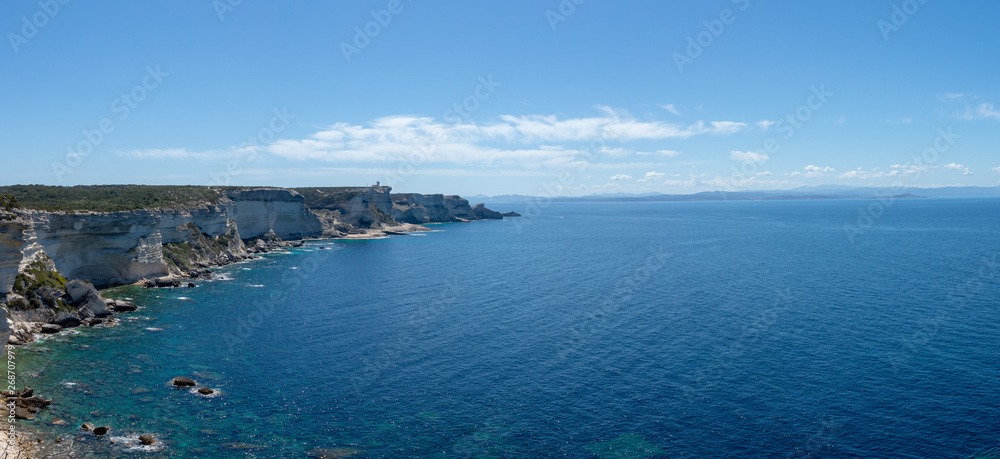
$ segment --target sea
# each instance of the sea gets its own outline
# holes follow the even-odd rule
[[[17,383],[56,401],[33,421],[18,421],[17,428],[40,432],[42,452],[53,457],[356,458],[1000,458],[1000,199],[888,199],[868,200],[620,203],[537,203],[493,207],[525,213],[525,218],[433,225],[433,231],[373,240],[321,240],[216,270],[216,278],[189,289],[113,288],[104,295],[134,301],[141,310],[120,314],[118,327],[74,329],[15,350]],[[214,394],[170,387],[175,376],[188,376]],[[111,434],[99,438],[78,428],[84,421],[111,427]],[[148,432],[159,442],[141,447],[137,437]]]

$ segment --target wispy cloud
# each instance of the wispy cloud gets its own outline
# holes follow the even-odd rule
[[[729,121],[700,121],[685,125],[654,121],[640,121],[607,107],[602,107],[605,116],[586,118],[561,119],[555,116],[501,116],[497,122],[480,124],[474,123],[447,124],[428,117],[396,116],[381,118],[364,125],[339,123],[299,140],[278,140],[264,150],[278,156],[295,160],[352,161],[401,161],[412,156],[417,148],[423,148],[425,161],[467,163],[505,161],[532,163],[545,160],[561,161],[581,155],[587,143],[600,140],[623,142],[690,138],[705,135],[729,135],[748,129],[749,123]],[[633,152],[621,147],[605,147],[598,152],[610,156],[622,156]]]
[[[734,160],[741,161],[747,161],[759,163],[767,160],[770,157],[766,154],[749,151],[741,151],[735,150],[730,152],[730,158]]]
[[[217,150],[195,151],[183,148],[163,149],[153,149],[122,151],[117,151],[116,154],[122,157],[140,159],[171,160],[203,160],[238,157],[254,154],[257,150],[253,147],[234,147],[226,150]]]
[[[829,167],[821,167],[813,165],[809,165],[804,168],[804,172],[799,172],[797,171],[790,174],[792,176],[810,178],[822,177],[828,174],[835,173],[837,171],[833,168]]]
[[[669,112],[675,115],[680,115],[680,113],[676,108],[674,104],[661,104],[660,107]]]
[[[963,175],[974,175],[970,171],[968,167],[964,165],[956,163],[951,163],[942,167],[945,169],[952,170],[956,170],[963,171]]]
[[[638,180],[639,183],[646,182],[659,179],[665,177],[666,175],[665,173],[661,173],[653,171],[645,172],[645,175],[643,179]]]
[[[623,174],[618,174],[611,177],[610,176],[610,180],[616,181],[625,180],[631,180],[633,177],[631,175]]]
[[[990,103],[983,103],[975,107],[973,107],[967,104],[964,112],[956,113],[956,117],[963,120],[986,120],[984,119],[1000,120],[1000,111],[996,111],[994,104]]]

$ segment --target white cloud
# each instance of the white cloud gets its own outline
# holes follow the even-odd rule
[[[959,119],[968,120],[982,120],[987,119],[1000,120],[1000,111],[996,111],[994,104],[990,103],[983,103],[976,107],[973,107],[966,105],[965,111],[956,115]]]
[[[646,173],[643,179],[638,180],[639,183],[646,182],[664,177],[667,174],[651,171]]]
[[[751,151],[747,152],[735,150],[730,152],[730,158],[734,160],[740,161],[760,163],[765,161],[770,158],[768,155]]]
[[[631,153],[631,151],[625,149],[620,147],[611,148],[609,147],[601,147],[598,151],[603,154],[606,154],[612,156],[623,156],[627,155]]]
[[[501,116],[498,122],[479,124],[474,123],[452,124],[442,123],[428,117],[396,116],[377,119],[365,125],[338,123],[305,139],[277,141],[265,148],[269,153],[286,158],[299,160],[348,161],[404,161],[418,156],[423,162],[445,161],[462,163],[504,161],[514,161],[532,163],[547,160],[562,162],[582,154],[586,143],[599,140],[620,142],[685,138],[702,135],[728,135],[747,129],[748,123],[726,121],[696,122],[687,126],[655,121],[638,121],[608,107],[602,107],[605,116],[586,118],[562,119],[554,116]],[[605,148],[600,153],[616,156],[630,153],[624,148]],[[563,144],[582,143],[579,150]],[[509,148],[509,144],[524,145],[524,148]]]
[[[963,171],[963,175],[973,175],[968,167],[964,165],[955,163],[951,163],[943,166],[944,169],[953,170],[958,170]]]
[[[836,172],[835,168],[827,167],[821,167],[813,165],[809,165],[804,168],[804,172],[794,172],[789,175],[795,176],[799,176],[809,178],[822,177],[828,174]]]
[[[631,175],[623,174],[618,174],[611,177],[610,176],[610,180],[616,181],[621,180],[631,180],[633,177]]]
[[[674,104],[664,104],[666,105],[661,104],[660,107],[669,112],[675,115],[680,115],[679,111],[676,109]]]
[[[168,149],[153,149],[122,151],[117,151],[116,154],[123,157],[139,159],[170,160],[201,160],[225,158],[230,158],[257,154],[258,150],[256,147],[233,147],[227,150],[216,150],[194,151],[182,148]]]
[[[657,153],[663,156],[670,157],[675,157],[681,154],[681,152],[672,150],[657,150]]]
[[[765,130],[768,130],[772,125],[776,124],[775,122],[766,120],[762,120],[755,123],[755,125]]]
[[[928,167],[916,165],[904,165],[896,164],[889,167],[890,171],[881,170],[881,168],[877,167],[870,170],[865,170],[860,167],[837,176],[840,178],[846,179],[850,178],[861,179],[866,179],[890,177],[895,177],[900,176],[905,177],[914,175],[928,170]]]
[[[964,97],[964,93],[947,93],[939,98],[943,101],[960,99]]]
[[[1000,174],[1000,167],[996,167],[991,169],[992,170],[997,173]]]
[[[689,175],[689,180],[685,180],[673,179],[664,181],[663,185],[674,187],[696,187],[705,184],[699,179],[705,176],[705,174],[695,175],[691,174],[693,175]]]

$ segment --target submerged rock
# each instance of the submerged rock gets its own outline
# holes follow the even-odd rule
[[[172,381],[172,385],[179,387],[192,387],[196,385],[195,381],[189,378],[185,377],[175,377]]]
[[[318,448],[308,451],[307,454],[312,457],[320,459],[346,458],[361,454],[364,451],[353,448],[343,447],[339,448]]]
[[[95,425],[89,422],[87,423],[82,424],[80,428],[83,430],[89,431],[93,431],[95,429]]]
[[[267,447],[266,445],[258,445],[240,442],[234,442],[232,443],[227,443],[222,445],[224,448],[234,450],[250,450],[263,449]]]
[[[68,425],[68,422],[60,418],[54,418],[50,423],[51,425],[62,426]]]
[[[144,434],[139,437],[140,442],[144,445],[151,445],[155,443],[156,441],[154,437],[150,434]]]

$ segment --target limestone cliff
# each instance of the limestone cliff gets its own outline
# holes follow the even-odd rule
[[[260,237],[272,231],[278,237],[284,240],[318,237],[322,232],[322,226],[318,218],[312,213],[308,211],[305,205],[305,198],[294,190],[271,188],[259,188],[255,189],[232,189],[226,191],[227,200],[220,201],[227,207],[227,214],[236,224],[242,237],[248,239]]]
[[[298,188],[293,190],[305,196],[305,206],[314,212],[321,215],[321,219],[326,221],[325,230],[340,226],[339,232],[345,231],[349,232],[351,228],[360,230],[369,229],[378,229],[384,226],[392,226],[396,224],[390,214],[392,206],[392,199],[390,195],[391,187],[374,186],[370,187],[336,187]]]
[[[471,207],[466,199],[452,195],[447,196],[439,194],[427,195],[406,193],[392,195],[393,206],[391,214],[394,219],[401,222],[420,224],[431,223],[460,222],[485,219],[502,219],[503,215],[485,208],[484,204],[479,204],[475,207]]]
[[[458,196],[408,194],[392,195],[390,186],[298,188],[297,189],[232,187],[228,188],[162,187],[150,191],[142,187],[124,186],[120,189],[106,187],[22,187],[26,196],[39,204],[66,211],[16,210],[0,221],[0,292],[8,291],[23,261],[42,253],[50,257],[56,270],[69,279],[86,279],[100,288],[185,272],[196,267],[232,262],[285,241],[317,237],[366,237],[420,230],[419,224],[464,221],[502,217],[482,206],[470,207],[468,201]],[[90,194],[99,192],[103,196],[119,192],[131,197],[133,210],[94,212],[86,210]],[[145,202],[178,202],[180,195],[186,204],[165,208],[137,208]],[[59,201],[45,200],[49,195],[60,195]],[[108,207],[101,200],[93,205]]]
[[[131,283],[140,279],[168,275],[170,270],[162,250],[164,245],[191,242],[191,223],[207,238],[217,238],[238,229],[238,237],[249,239],[263,236],[271,232],[283,239],[295,239],[321,236],[322,226],[318,218],[304,206],[303,198],[293,191],[281,189],[231,189],[214,204],[205,203],[195,208],[138,210],[121,212],[65,212],[22,211],[30,226],[24,230],[22,250],[26,258],[37,252],[44,252],[51,257],[59,271],[69,278],[88,279],[99,287]]]
[[[21,196],[0,195],[0,342],[30,342],[36,333],[103,321],[113,311],[134,310],[135,306],[102,299],[95,289],[153,279],[153,286],[177,285],[177,281],[160,277],[171,275],[192,277],[206,273],[203,268],[235,262],[261,252],[298,243],[288,241],[316,237],[369,237],[423,230],[422,224],[503,218],[481,204],[470,208],[468,201],[458,196],[407,194],[391,195],[391,187],[329,187],[297,189],[232,187],[145,187],[141,186],[49,187],[31,185],[4,188]],[[32,203],[33,210],[21,209],[17,199]]]

